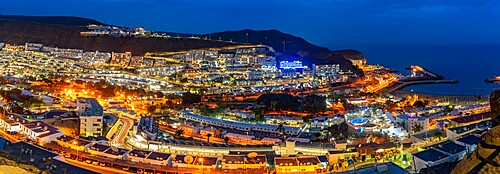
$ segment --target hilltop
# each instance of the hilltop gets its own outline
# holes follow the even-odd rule
[[[100,22],[92,19],[78,17],[64,16],[32,16],[10,15],[4,15],[0,14],[0,22],[1,20],[8,21],[16,21],[29,22],[45,24],[67,25],[80,26],[85,26],[91,24],[96,24],[100,25],[104,24]]]
[[[86,25],[95,23],[102,24],[102,23],[94,20],[81,18],[69,17],[41,17],[19,16],[10,16],[2,15],[0,18],[0,42],[5,42],[13,44],[24,44],[27,42],[41,43],[45,45],[63,48],[76,48],[88,51],[121,52],[129,51],[136,55],[143,55],[148,52],[159,52],[178,51],[203,48],[230,46],[235,45],[235,43],[195,39],[169,38],[170,39],[160,38],[146,38],[124,37],[99,36],[91,37],[82,37],[79,32],[86,30]]]

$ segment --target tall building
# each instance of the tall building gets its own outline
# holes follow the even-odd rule
[[[43,46],[43,44],[35,43],[26,43],[25,46],[25,51],[41,51]]]
[[[340,66],[339,64],[335,64],[319,65],[313,64],[313,73],[315,77],[323,77],[325,76],[330,77],[336,75],[340,72]]]
[[[156,133],[160,131],[159,127],[158,129],[158,124],[155,122],[153,117],[151,116],[147,117],[141,117],[140,121],[139,126],[141,129],[141,130],[145,130],[150,132],[152,133]]]
[[[124,67],[128,66],[130,62],[132,57],[132,53],[131,52],[119,53],[114,53],[113,51],[111,58],[110,65],[116,66],[120,66]]]
[[[417,134],[429,130],[429,118],[425,117],[414,117],[406,115],[400,115],[396,117],[396,122],[400,123],[409,134]]]
[[[103,122],[103,109],[96,99],[92,98],[78,98],[77,101],[77,112],[80,116],[80,134],[82,134],[85,136],[101,136],[102,134]]]

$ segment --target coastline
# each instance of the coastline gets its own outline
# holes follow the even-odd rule
[[[478,95],[465,95],[447,94],[427,93],[423,92],[407,90],[408,89],[402,89],[393,92],[394,95],[404,95],[413,94],[417,94],[422,97],[425,97],[430,98],[430,97],[434,98],[441,97],[473,97]],[[490,95],[486,94],[477,94],[483,97],[487,97]]]

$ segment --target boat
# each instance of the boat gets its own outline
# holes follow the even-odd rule
[[[496,76],[488,79],[485,79],[485,82],[492,83],[500,84],[500,76]]]

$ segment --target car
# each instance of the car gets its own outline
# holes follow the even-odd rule
[[[86,160],[85,162],[89,164],[93,163],[92,162],[92,160]]]
[[[70,158],[72,156],[68,153],[65,153],[64,156],[66,158]]]
[[[127,166],[125,167],[123,167],[122,170],[127,171],[129,170],[129,167]]]
[[[107,165],[103,162],[99,162],[99,166],[105,167]]]
[[[93,160],[92,165],[98,165],[100,163],[98,161],[94,161]]]

